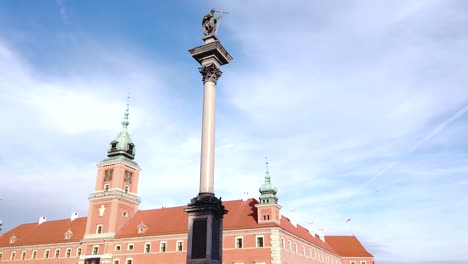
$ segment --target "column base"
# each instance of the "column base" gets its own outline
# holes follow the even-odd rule
[[[193,198],[185,210],[188,214],[188,237],[187,260],[187,264],[222,264],[222,257],[223,223],[223,217],[227,212],[222,204],[221,199],[214,196],[214,194],[208,193],[200,193],[197,197]]]

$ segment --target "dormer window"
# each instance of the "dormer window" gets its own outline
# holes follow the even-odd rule
[[[119,142],[113,141],[115,142],[111,142],[111,150],[115,150],[117,147],[117,143]]]
[[[65,232],[64,237],[65,235],[65,240],[69,240],[73,235],[73,232],[69,229]]]
[[[142,221],[138,226],[137,229],[138,234],[142,234],[146,231],[147,227]]]
[[[129,154],[133,154],[134,146],[134,144],[130,143],[128,145],[128,152]]]
[[[14,236],[10,237],[10,244],[14,244],[15,243],[17,239],[15,235],[12,235]]]

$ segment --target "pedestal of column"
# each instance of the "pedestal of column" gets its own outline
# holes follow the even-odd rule
[[[204,86],[203,113],[200,170],[200,183],[199,194],[194,198],[190,202],[185,210],[188,214],[188,236],[187,259],[187,264],[222,264],[222,259],[223,221],[223,217],[227,212],[222,204],[221,200],[216,197],[214,193],[215,122],[215,104],[216,84],[218,79],[221,75],[220,67],[233,59],[221,44],[215,35],[210,35],[203,38],[204,44],[189,51],[194,59],[202,65],[199,69],[202,76]]]

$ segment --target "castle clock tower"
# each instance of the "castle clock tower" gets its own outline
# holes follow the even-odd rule
[[[130,137],[127,130],[129,124],[128,120],[129,112],[129,105],[128,103],[125,111],[122,130],[116,138],[110,142],[107,154],[108,158],[102,161],[97,165],[98,169],[95,190],[89,197],[89,209],[85,235],[83,240],[100,240],[112,238],[129,218],[134,215],[138,208],[140,201],[139,197],[137,196],[140,167],[134,160],[135,154],[135,146]],[[97,252],[91,252],[92,256],[107,253],[102,249],[98,249]]]

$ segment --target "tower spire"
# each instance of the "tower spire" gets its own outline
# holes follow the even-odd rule
[[[124,117],[122,122],[122,129],[117,138],[113,140],[110,144],[108,151],[108,158],[120,157],[124,157],[133,160],[135,156],[135,146],[131,139],[129,134],[127,130],[128,130],[129,121],[128,120],[129,112],[130,90],[129,91],[127,98],[126,108],[124,113]]]
[[[127,97],[126,109],[124,114],[124,118],[122,122],[124,132],[125,130],[126,132],[129,124],[128,118],[129,114],[129,110],[130,94],[130,89]]]
[[[271,184],[271,178],[269,172],[269,165],[268,158],[266,155],[265,160],[266,171],[265,174],[265,183],[270,184]]]

